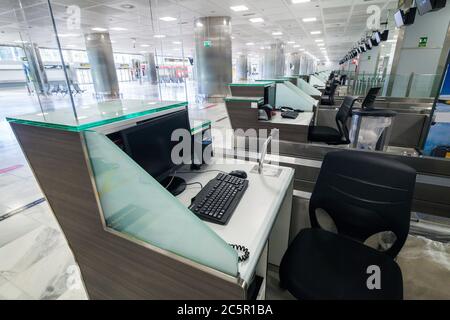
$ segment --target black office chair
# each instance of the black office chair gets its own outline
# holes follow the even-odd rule
[[[333,79],[326,87],[321,97],[320,104],[325,105],[334,105],[335,101],[334,98],[335,94],[338,84]]]
[[[336,119],[337,129],[331,127],[323,126],[311,126],[309,129],[308,140],[312,142],[321,142],[326,143],[332,145],[350,144],[349,134],[349,130],[347,126],[347,122],[351,114],[352,109],[354,104],[358,99],[358,97],[352,96],[346,96],[343,101],[336,115]]]
[[[336,151],[326,155],[310,201],[309,211],[312,228],[303,230],[299,233],[290,245],[282,260],[280,267],[280,285],[299,299],[402,299],[403,295],[402,274],[400,269],[394,260],[406,241],[409,231],[410,213],[416,174],[415,170],[401,163],[375,155],[354,151]],[[382,253],[362,243],[371,236],[384,231],[392,231],[396,237],[395,243],[386,251]],[[326,211],[333,220],[337,228],[337,234],[321,229],[315,212],[319,208]],[[378,266],[380,270],[381,289],[368,290],[367,282],[373,271],[368,272],[368,266]]]

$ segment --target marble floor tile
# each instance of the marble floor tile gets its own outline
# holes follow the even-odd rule
[[[0,277],[0,300],[28,300],[33,299],[28,295],[8,280],[2,277]]]
[[[47,257],[62,246],[67,244],[60,231],[46,226],[40,226],[40,227],[5,245],[0,248],[0,275],[9,280],[10,280],[15,276],[25,271],[44,258]]]
[[[2,203],[13,209],[21,208],[26,205],[43,197],[43,195],[37,184],[34,180],[26,179],[22,179],[10,185],[0,187],[0,203]]]
[[[42,224],[37,221],[23,215],[23,214],[19,213],[4,220],[0,222],[0,248],[17,239],[37,228]]]
[[[57,230],[61,230],[59,225],[56,219],[47,202],[43,202],[26,210],[22,213],[26,216],[34,220],[43,225],[53,228]]]
[[[10,281],[19,288],[23,290],[34,299],[44,300],[47,299],[56,299],[65,293],[69,290],[74,290],[73,288],[79,290],[83,288],[78,270],[75,263],[73,256],[67,245],[62,245],[48,255],[41,259],[26,270],[11,277]]]

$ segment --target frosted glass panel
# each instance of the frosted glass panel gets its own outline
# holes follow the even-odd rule
[[[171,252],[233,276],[237,276],[238,260],[237,253],[204,223],[191,212],[127,155],[105,136],[99,133],[85,130],[84,135],[91,163],[93,168],[95,180],[107,226],[110,228]]]

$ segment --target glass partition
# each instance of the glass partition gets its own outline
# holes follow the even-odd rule
[[[136,239],[194,261],[233,276],[238,276],[238,257],[236,252],[203,222],[192,213],[153,178],[105,136],[93,131],[85,131],[84,135],[99,197],[101,204],[106,226],[131,238]]]

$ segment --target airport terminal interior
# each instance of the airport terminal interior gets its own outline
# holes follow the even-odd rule
[[[445,0],[1,0],[0,5],[0,300],[176,299],[251,300],[332,300],[351,299],[416,300],[450,300],[450,4]]]

